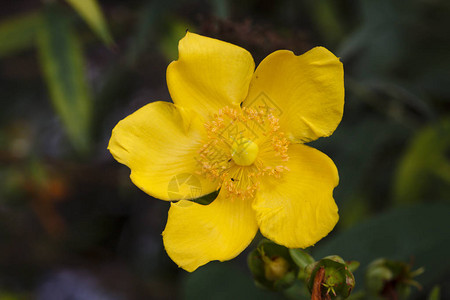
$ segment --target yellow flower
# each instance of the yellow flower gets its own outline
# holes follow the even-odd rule
[[[276,51],[265,58],[256,69],[251,54],[244,49],[228,43],[188,32],[179,44],[179,58],[167,67],[167,84],[174,104],[166,102],[150,103],[118,123],[114,129],[108,147],[115,159],[130,168],[132,182],[151,196],[165,200],[180,200],[171,204],[163,237],[165,249],[175,263],[190,272],[212,260],[224,261],[234,258],[248,246],[259,229],[264,236],[281,245],[291,248],[304,248],[312,245],[329,233],[338,221],[338,210],[333,198],[333,190],[339,180],[337,169],[331,159],[321,152],[303,144],[332,134],[342,118],[344,101],[343,68],[339,59],[323,47],[317,47],[298,57],[288,50]],[[203,205],[186,200],[212,193],[220,189],[218,197],[209,205]]]

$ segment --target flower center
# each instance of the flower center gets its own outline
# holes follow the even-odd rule
[[[242,166],[249,166],[253,164],[256,159],[258,155],[259,149],[258,145],[252,141],[246,138],[241,138],[234,141],[231,148],[231,156],[233,160],[237,165]]]
[[[258,188],[262,177],[281,177],[283,172],[287,171],[286,162],[289,158],[287,154],[289,143],[284,133],[280,131],[279,120],[268,109],[251,108],[245,107],[241,109],[237,108],[224,107],[214,114],[210,120],[205,123],[207,137],[198,153],[198,157],[195,158],[199,164],[198,174],[206,177],[214,181],[218,181],[220,188],[226,190],[230,199],[246,199],[253,198]]]

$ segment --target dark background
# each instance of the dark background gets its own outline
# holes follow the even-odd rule
[[[311,143],[334,159],[340,174],[340,184],[334,192],[341,218],[335,230],[311,250],[316,259],[335,253],[348,260],[359,260],[362,266],[356,271],[357,289],[364,286],[364,271],[370,261],[382,257],[410,262],[414,268],[425,267],[425,273],[416,278],[424,287],[420,292],[415,289],[411,299],[424,299],[432,287],[440,285],[443,299],[450,298],[449,221],[450,167],[450,2],[443,0],[369,0],[191,1],[99,1],[108,27],[95,32],[66,1],[1,1],[0,8],[0,299],[84,299],[277,299],[283,296],[255,288],[246,264],[246,257],[258,239],[235,260],[224,263],[211,263],[191,274],[177,268],[164,252],[161,235],[165,225],[169,204],[146,195],[130,182],[128,169],[115,161],[106,149],[112,129],[118,121],[147,103],[157,100],[171,101],[165,82],[165,68],[177,55],[177,43],[187,30],[233,43],[250,50],[257,64],[275,49],[288,49],[300,54],[318,45],[325,46],[342,59],[345,71],[346,101],[343,120],[333,136]],[[52,77],[56,65],[64,71]],[[295,299],[295,290],[284,297]]]

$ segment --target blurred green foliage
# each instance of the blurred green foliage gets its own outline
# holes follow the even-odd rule
[[[210,264],[189,275],[179,270],[165,254],[160,236],[165,224],[168,204],[150,198],[131,184],[127,168],[114,162],[106,149],[112,127],[122,118],[150,101],[170,99],[165,82],[165,68],[177,55],[176,44],[186,29],[237,44],[249,50],[257,63],[274,50],[285,48],[300,54],[317,45],[325,46],[341,57],[345,67],[346,103],[343,121],[332,137],[313,142],[334,160],[340,173],[340,183],[334,193],[342,217],[334,232],[311,249],[315,257],[333,254],[362,262],[355,274],[357,289],[363,286],[364,267],[379,256],[413,263],[414,268],[425,267],[425,273],[417,277],[424,289],[411,294],[411,299],[450,298],[450,264],[446,254],[450,245],[448,226],[450,187],[450,143],[449,138],[450,88],[450,2],[443,0],[384,0],[224,1],[92,1],[42,1],[5,1],[0,15],[0,172],[0,299],[62,299],[68,293],[75,299],[86,299],[88,294],[99,299],[230,299],[298,299],[303,291],[294,286],[282,296],[257,290],[245,265],[247,251],[231,262]],[[248,251],[257,246],[257,238]]]
[[[439,198],[445,190],[450,184],[450,161],[448,155],[450,151],[450,119],[444,119],[439,123],[428,126],[418,131],[408,147],[406,152],[399,163],[396,176],[396,181],[394,187],[394,200],[400,203],[413,203],[420,202],[428,198]]]
[[[338,253],[344,257],[350,257],[360,262],[362,266],[368,267],[370,262],[376,258],[383,257],[398,260],[411,261],[415,268],[423,267],[426,271],[415,279],[424,286],[429,286],[445,277],[448,272],[447,246],[450,242],[450,235],[448,235],[447,217],[450,213],[450,205],[446,203],[438,204],[422,204],[405,208],[398,208],[384,214],[359,223],[358,226],[338,234],[329,240],[318,245],[313,254],[320,257],[329,253]],[[355,272],[357,285],[356,290],[363,288],[363,272]]]
[[[66,0],[80,15],[98,35],[102,39],[105,44],[110,45],[112,44],[112,37],[107,26],[106,21],[104,18],[103,13],[96,0],[85,0],[81,1],[73,0]]]
[[[0,26],[0,57],[3,56],[11,55],[25,48],[32,46],[34,42],[36,32],[39,27],[41,21],[41,17],[39,13],[34,12],[28,13],[18,16],[12,17],[9,19],[2,22]]]
[[[54,107],[61,118],[66,128],[68,136],[77,150],[82,153],[86,153],[89,148],[90,130],[92,103],[84,75],[84,59],[80,44],[65,16],[54,7],[50,7],[45,10],[42,24],[37,36],[40,61]]]

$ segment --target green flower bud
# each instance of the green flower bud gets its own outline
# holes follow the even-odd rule
[[[306,273],[308,274],[307,283],[309,289],[314,299],[344,299],[348,297],[355,285],[355,280],[346,263],[341,257],[333,255],[324,258],[306,267]]]
[[[280,290],[285,289],[292,285],[298,272],[298,266],[293,261],[289,254],[288,249],[284,247],[267,240],[263,240],[259,244],[257,248],[248,255],[248,264],[257,285],[273,290]]]
[[[290,267],[288,262],[282,257],[276,257],[270,258],[266,256],[263,256],[262,258],[264,262],[265,276],[269,281],[276,281],[282,279],[288,272]]]
[[[368,266],[366,273],[366,285],[367,289],[371,294],[389,298],[404,299],[408,297],[411,291],[411,286],[415,286],[420,289],[421,287],[419,283],[413,280],[414,277],[423,273],[423,268],[411,272],[411,265],[403,262],[389,260],[382,258],[374,261]]]

